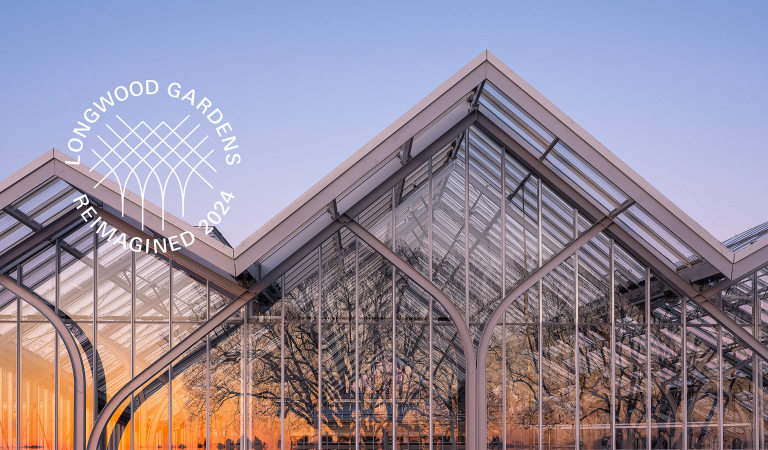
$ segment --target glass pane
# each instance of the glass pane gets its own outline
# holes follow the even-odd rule
[[[247,422],[251,429],[247,436],[252,439],[253,450],[273,449],[280,450],[281,416],[280,406],[281,400],[281,327],[279,323],[269,323],[265,324],[249,323],[248,339],[250,348],[248,349],[247,370],[249,377],[249,417]]]
[[[168,377],[167,368],[154,379],[144,384],[134,396],[134,414],[133,418],[134,434],[134,450],[164,450],[169,448],[169,395],[167,382],[160,379]],[[144,394],[152,393],[148,396]]]
[[[397,313],[396,358],[396,374],[397,427],[396,431],[398,447],[402,449],[429,449],[429,365],[430,343],[429,308],[430,296],[412,281],[403,276],[399,276],[397,283],[396,309]]]
[[[434,448],[453,448],[466,445],[466,409],[464,393],[466,380],[465,369],[465,358],[461,340],[456,327],[448,320],[443,321],[436,301],[433,305],[433,317],[437,319],[433,323],[433,354],[432,358],[433,370],[433,426]]]
[[[33,256],[22,264],[22,283],[27,289],[32,291],[51,305],[55,305],[56,297],[55,284],[56,286],[55,272],[56,258],[55,245],[50,245],[44,250]],[[33,307],[22,309],[22,320],[45,320],[42,314]]]
[[[11,449],[15,449],[16,443],[17,399],[16,397],[17,383],[17,330],[16,323],[0,323],[0,338],[4,343],[0,348],[0,431],[2,434],[2,447]]]
[[[21,323],[21,389],[20,393],[21,407],[18,411],[21,427],[20,436],[20,448],[28,448],[52,450],[54,446],[53,438],[55,417],[54,397],[55,387],[55,332],[52,325],[44,324],[27,324]]]
[[[689,419],[688,436],[688,444],[690,448],[701,449],[719,449],[718,438],[719,406],[718,397],[718,354],[717,337],[718,331],[716,327],[688,327],[686,337],[687,367],[687,403]]]
[[[205,279],[191,271],[174,263],[172,271],[173,275],[173,321],[205,321],[207,317],[208,297],[206,283]]]
[[[751,276],[735,284],[720,294],[721,308],[727,315],[741,325],[750,325],[754,323],[753,310],[753,277]]]
[[[119,245],[114,245],[106,240],[101,240],[98,249],[98,258],[99,262],[97,275],[98,279],[98,319],[121,320],[130,320],[131,318],[132,251]]]
[[[188,449],[204,448],[206,441],[206,424],[208,416],[206,406],[207,384],[207,356],[206,339],[203,339],[173,362],[171,371],[172,377],[172,448]]]
[[[317,400],[318,384],[318,329],[316,321],[293,321],[289,322],[286,316],[285,338],[285,448],[309,448],[317,444],[318,408]],[[289,307],[289,299],[286,295],[286,315]]]
[[[465,168],[465,138],[458,149],[451,149],[446,153],[440,152],[432,158],[433,176],[432,204],[433,210],[433,265],[432,282],[444,292],[461,312],[465,312],[466,283],[465,276],[465,241],[466,237],[465,216],[466,177]]]
[[[678,325],[652,326],[650,334],[651,338],[651,442],[653,449],[682,449],[683,415],[683,399],[682,334],[682,327]]]
[[[646,319],[645,300],[645,287],[646,269],[623,249],[618,245],[614,245],[614,286],[615,320],[617,324],[636,324],[645,323]]]
[[[354,445],[355,435],[355,404],[353,394],[356,374],[355,365],[355,238],[345,229],[324,243],[322,247],[322,300],[321,304],[322,320],[322,404],[321,429],[323,446],[333,447]]]
[[[501,234],[501,166],[502,150],[485,135],[475,128],[471,128],[469,135],[469,221],[468,249],[469,267],[469,309],[470,329],[475,336],[479,336],[486,321],[502,297]]]
[[[242,436],[242,418],[241,414],[243,405],[242,388],[244,330],[242,320],[235,319],[224,323],[219,335],[212,335],[210,345],[210,389],[209,411],[211,448],[232,448],[238,444]]]
[[[543,441],[544,449],[575,449],[575,416],[576,400],[574,345],[575,326],[550,325],[543,328],[542,352],[543,388],[542,396],[543,406]]]
[[[580,323],[610,323],[610,304],[609,253],[610,240],[602,233],[590,241],[579,250],[579,319]]]
[[[487,410],[487,440],[488,448],[492,450],[497,450],[502,448],[504,430],[503,426],[505,406],[504,403],[504,391],[505,387],[503,382],[504,348],[503,342],[504,338],[504,327],[500,325],[494,328],[488,350],[486,370],[487,376],[486,386]]]
[[[723,446],[727,449],[749,449],[754,448],[754,429],[753,425],[755,407],[754,384],[752,375],[753,371],[753,355],[743,342],[724,329],[723,334],[722,354],[723,374]]]
[[[135,326],[135,341],[138,345],[133,345],[134,357],[134,375],[138,374],[163,355],[169,350],[170,336],[169,325],[166,323],[137,323]]]
[[[87,320],[93,318],[94,310],[93,287],[93,235],[87,226],[79,229],[63,240],[61,256],[60,292],[59,307],[69,318],[76,320]]]
[[[616,440],[616,448],[623,450],[645,448],[645,438],[647,434],[646,423],[647,363],[647,338],[645,326],[623,326],[615,328],[615,350]]]
[[[611,368],[610,363],[612,354],[611,345],[610,326],[579,326],[579,371],[580,433],[581,445],[587,448],[594,448],[599,449],[610,448],[611,433],[610,426]]]
[[[507,402],[504,408],[506,424],[506,440],[507,448],[526,450],[533,450],[537,448],[539,437],[538,377],[539,373],[539,327],[534,325],[508,326],[506,330],[505,344],[506,366],[506,378]]]
[[[534,270],[538,265],[538,179],[534,177],[510,155],[506,152],[505,169],[505,221],[506,235],[505,239],[506,255],[506,293],[513,289]],[[524,182],[524,187],[517,189]],[[510,198],[514,192],[518,192]],[[525,233],[522,232],[525,225]]]
[[[396,188],[397,215],[396,220],[396,250],[397,254],[424,275],[428,278],[429,248],[428,242],[429,232],[429,190],[428,175],[429,169],[427,161],[404,179]]]
[[[681,309],[685,299],[661,280],[651,271],[650,298],[650,314],[652,323],[681,323],[682,317]]]
[[[573,265],[574,261],[574,257],[569,257],[550,272],[542,279],[542,321],[547,322],[564,323],[573,322],[575,317],[575,282]]]
[[[168,320],[170,315],[169,309],[170,297],[170,273],[169,262],[164,256],[156,254],[147,254],[139,251],[136,255],[136,304],[135,317],[137,321],[150,320]]]
[[[109,323],[100,322],[97,329],[98,333],[97,345],[98,353],[103,369],[99,371],[99,402],[108,401],[124,385],[131,379],[131,348],[133,348],[131,340],[131,324]]]

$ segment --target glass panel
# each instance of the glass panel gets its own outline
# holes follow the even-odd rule
[[[404,450],[428,449],[429,445],[429,355],[430,345],[429,308],[430,296],[412,281],[401,275],[397,278],[396,301],[397,320],[396,351],[396,375],[397,427],[396,431],[398,447]]]
[[[279,323],[249,323],[248,335],[250,348],[248,349],[247,370],[249,377],[249,416],[248,423],[251,428],[248,437],[252,439],[253,450],[280,450],[281,416],[280,406],[281,400],[281,327]]]
[[[724,329],[723,334],[722,354],[723,374],[723,449],[754,449],[754,419],[755,403],[753,373],[753,352],[744,346],[743,342]]]
[[[20,424],[20,448],[42,449],[49,450],[54,448],[54,431],[55,355],[55,332],[52,325],[44,324],[27,324],[21,323],[22,346],[21,351],[21,407],[18,411]]]
[[[701,449],[719,449],[718,438],[719,406],[718,397],[718,364],[717,327],[688,327],[686,339],[687,365],[687,403],[689,419],[688,438],[688,444],[690,448]]]
[[[731,318],[741,325],[750,325],[754,323],[753,308],[753,277],[751,276],[733,285],[721,293],[720,298],[721,302],[720,307]]]
[[[682,317],[681,309],[684,302],[684,298],[662,281],[651,271],[650,296],[650,314],[652,323],[681,323]]]
[[[465,357],[460,336],[455,326],[439,312],[440,308],[436,301],[433,305],[433,354],[432,358],[433,366],[433,430],[434,448],[454,448],[466,445],[466,409],[464,393],[466,380],[465,369]]]
[[[72,436],[73,426],[74,380],[71,363],[67,352],[61,340],[59,340],[58,348],[59,358],[59,376],[58,380],[59,386],[58,411],[58,450],[73,450]],[[86,368],[88,367],[86,362]]]
[[[22,283],[27,289],[32,291],[45,300],[51,305],[55,305],[56,294],[55,289],[56,282],[55,277],[55,269],[56,257],[55,246],[53,244],[43,251],[32,257],[22,264]],[[30,305],[24,305],[28,306],[22,310],[22,320],[45,320],[42,314]]]
[[[549,325],[543,328],[542,355],[543,383],[543,428],[544,433],[543,442],[544,449],[575,449],[575,417],[576,399],[574,345],[574,326]]]
[[[172,271],[173,275],[173,321],[205,321],[207,317],[208,299],[206,281],[200,276],[174,262]]]
[[[173,362],[171,374],[172,378],[172,448],[188,449],[204,448],[206,443],[206,424],[208,415],[206,408],[207,380],[207,357],[206,340],[203,339]],[[239,389],[235,392],[239,393]]]
[[[0,287],[0,321],[5,322],[11,322],[16,323],[17,311],[16,296],[10,291],[3,287]]]
[[[318,425],[318,352],[319,342],[317,318],[318,292],[318,252],[312,252],[285,275],[285,365],[285,429],[286,449],[296,448],[307,449],[317,445]]]
[[[429,233],[429,190],[428,175],[429,169],[427,161],[407,177],[403,181],[396,189],[397,210],[396,227],[396,250],[397,254],[424,275],[428,277],[429,249],[428,243]]]
[[[610,323],[610,280],[608,276],[609,272],[609,250],[610,242],[604,234],[600,233],[579,250],[579,296],[579,323]]]
[[[572,207],[548,187],[543,184],[542,192],[542,262],[546,262],[554,255],[560,252],[574,237],[574,212]]]
[[[615,319],[618,324],[633,324],[645,323],[645,304],[645,279],[646,269],[623,249],[618,245],[614,245],[614,287]]]
[[[586,448],[602,449],[610,448],[611,433],[610,428],[611,366],[611,339],[610,326],[579,326],[579,371],[580,433],[581,445]]]
[[[115,245],[104,239],[99,242],[98,253],[98,315],[99,319],[122,320],[131,320],[132,251],[119,245]]]
[[[167,379],[168,374],[167,369],[157,375],[158,376],[144,384],[134,395],[134,414],[133,418],[134,434],[134,450],[163,450],[168,449],[169,441],[169,398]]]
[[[136,252],[136,306],[135,317],[137,321],[163,319],[168,320],[170,315],[169,311],[170,295],[170,273],[169,262],[163,255],[155,254],[147,254],[143,252]]]
[[[97,347],[99,356],[101,360],[102,368],[99,372],[99,402],[108,401],[124,385],[131,379],[131,350],[132,346],[131,337],[131,324],[108,323],[100,322],[97,327],[98,332]]]
[[[170,347],[170,338],[169,325],[166,323],[135,323],[135,341],[138,345],[133,345],[134,357],[134,375],[138,374],[168,351]]]
[[[471,330],[475,336],[479,336],[487,319],[501,300],[502,296],[501,235],[501,167],[502,149],[493,143],[490,138],[475,128],[471,128],[469,135],[469,235],[468,240],[469,276],[469,309]]]
[[[0,348],[0,409],[0,427],[2,447],[9,449],[16,449],[16,441],[17,399],[17,328],[16,323],[0,323],[0,338],[4,343]],[[16,309],[15,301],[10,305]]]
[[[757,289],[758,303],[760,310],[760,324],[763,325],[768,324],[768,268],[765,268],[757,272]]]
[[[510,155],[505,152],[505,190],[504,194],[506,203],[505,210],[506,246],[506,289],[505,294],[512,290],[538,266],[538,179],[534,177]],[[517,190],[522,182],[525,182],[524,187]],[[525,224],[525,233],[522,232]],[[516,190],[516,194],[510,198]]]
[[[573,322],[575,317],[575,285],[573,263],[575,258],[569,257],[563,262],[545,276],[542,281],[542,321],[547,322],[564,323]]]
[[[130,415],[131,402],[130,398],[124,401],[118,408],[119,413],[112,416],[108,422],[106,427],[105,434],[107,441],[107,450],[130,450],[131,439],[129,426],[131,414]]]
[[[242,320],[233,319],[224,323],[218,335],[211,336],[210,363],[210,396],[209,405],[210,447],[232,449],[239,443],[242,436],[242,387],[244,330]]]
[[[683,394],[682,348],[682,327],[678,325],[669,326],[651,326],[651,427],[651,443],[653,449],[682,449],[683,415],[683,406],[682,402]]]
[[[537,448],[539,437],[538,375],[539,371],[539,328],[535,325],[507,325],[505,338],[507,403],[504,408],[507,431],[506,438],[507,448],[511,448],[523,450],[533,450]]]
[[[89,227],[82,227],[62,241],[60,285],[60,309],[69,317],[75,320],[87,320],[93,318],[94,310],[93,287],[93,236]]]
[[[342,446],[346,448],[355,443],[355,403],[353,393],[356,377],[355,358],[355,238],[346,229],[322,244],[322,300],[321,304],[322,322],[322,413],[321,418],[323,447],[333,448]]]
[[[514,300],[507,310],[506,313],[507,319],[506,317],[507,324],[520,323],[538,323],[539,303],[539,290],[538,285],[530,289]]]
[[[432,194],[433,214],[433,267],[432,282],[445,293],[461,312],[465,311],[466,284],[465,277],[465,241],[466,237],[465,218],[466,175],[465,170],[465,138],[458,149],[451,149],[446,153],[440,152],[432,158],[433,176],[433,190]]]
[[[622,326],[615,328],[615,350],[616,440],[616,448],[622,450],[645,448],[646,426],[647,358],[647,338],[645,326]]]
[[[375,236],[383,243],[391,248],[392,240],[392,206],[393,192],[389,190],[360,214],[358,218],[358,223],[365,228]]]
[[[504,399],[503,369],[504,359],[503,333],[504,327],[500,325],[494,328],[488,350],[486,370],[487,376],[486,388],[487,408],[487,439],[488,449],[493,450],[497,450],[502,448],[504,430],[503,426],[505,406]]]
[[[392,317],[392,265],[370,247],[360,241],[359,248],[359,280],[360,292],[359,303],[361,320],[378,320]]]

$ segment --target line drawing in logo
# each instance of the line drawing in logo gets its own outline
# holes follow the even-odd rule
[[[184,214],[187,189],[194,176],[213,190],[213,187],[198,169],[207,168],[216,173],[216,170],[207,159],[215,151],[212,149],[203,156],[197,150],[208,139],[208,135],[204,136],[195,144],[189,143],[200,124],[195,126],[183,136],[178,131],[190,116],[188,115],[173,128],[164,121],[153,128],[143,121],[132,127],[119,116],[115,116],[126,129],[125,134],[118,133],[109,124],[105,124],[115,137],[96,135],[106,148],[104,154],[92,149],[98,160],[90,170],[96,170],[100,164],[104,164],[109,170],[93,187],[97,187],[112,174],[120,187],[121,201],[121,212],[124,216],[124,205],[125,195],[131,180],[135,180],[141,200],[141,227],[144,228],[144,204],[148,186],[151,180],[156,180],[160,191],[162,229],[165,224],[165,201],[169,183],[175,179],[181,196],[182,218]],[[106,140],[119,140],[111,145]]]

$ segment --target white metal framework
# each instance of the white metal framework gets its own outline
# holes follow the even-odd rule
[[[489,52],[484,52],[237,248],[197,232],[193,248],[167,254],[125,251],[82,222],[71,200],[85,192],[108,222],[130,236],[148,238],[164,219],[167,235],[192,228],[150,204],[142,209],[137,197],[127,192],[122,217],[120,187],[83,169],[65,164],[68,158],[54,149],[0,184],[0,446],[10,448],[85,449],[115,448],[320,449],[611,449],[766,448],[764,401],[768,371],[768,244],[762,225],[721,244]]]

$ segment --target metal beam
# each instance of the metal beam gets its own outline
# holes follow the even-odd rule
[[[170,364],[203,339],[212,331],[249,302],[252,297],[268,287],[283,274],[335,233],[344,225],[339,221],[335,221],[310,240],[296,252],[277,266],[210,319],[199,327],[170,350],[117,391],[106,405],[96,421],[88,440],[87,450],[98,450],[100,439],[105,430],[108,423],[112,416],[131,394],[164,370]]]
[[[65,323],[57,316],[56,312],[49,307],[34,295],[15,283],[4,275],[0,275],[0,284],[20,298],[38,310],[54,328],[62,340],[69,356],[74,378],[73,427],[73,450],[82,450],[85,445],[85,433],[86,391],[85,370],[78,346],[74,338],[70,333]]]
[[[8,206],[2,209],[9,215],[36,232],[42,230],[42,225],[28,216],[26,214],[12,206]]]
[[[0,272],[5,273],[18,263],[21,259],[25,259],[45,246],[49,244],[57,238],[67,233],[77,222],[82,220],[78,211],[74,209],[60,218],[20,242],[13,247],[3,252],[0,256]]]
[[[744,342],[744,344],[766,361],[768,361],[768,348],[720,309],[713,303],[709,299],[721,291],[721,285],[717,285],[702,293],[699,292],[678,275],[677,271],[670,269],[664,264],[642,244],[636,240],[617,224],[613,223],[607,227],[607,232],[626,247],[637,255],[642,262],[654,269],[654,273],[676,288],[695,303],[727,330]],[[681,310],[685,311],[684,305]]]

